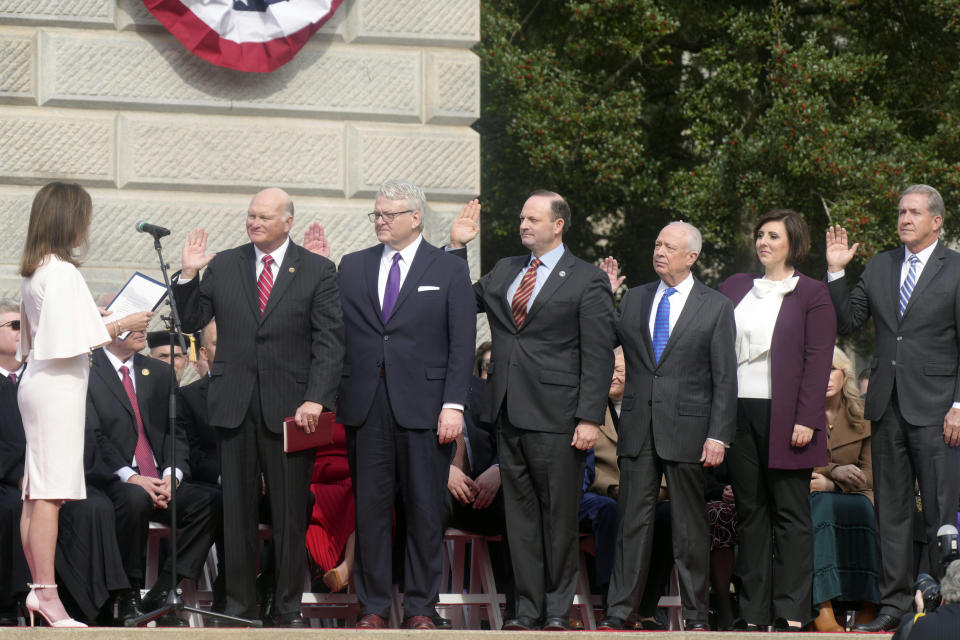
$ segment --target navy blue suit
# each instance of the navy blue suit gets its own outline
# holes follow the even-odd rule
[[[467,404],[475,341],[475,305],[466,263],[422,241],[409,267],[388,323],[382,320],[378,283],[383,244],[344,256],[340,264],[338,285],[341,293],[346,348],[337,408],[338,418],[347,428],[347,447],[357,504],[355,585],[363,613],[388,617],[391,597],[391,541],[395,493],[399,485],[407,515],[404,602],[406,616],[430,615],[440,584],[443,503],[451,448],[439,446],[436,431],[443,403]]]

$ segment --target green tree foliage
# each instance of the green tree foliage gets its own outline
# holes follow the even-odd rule
[[[851,275],[857,275],[866,257],[896,245],[897,192],[914,181],[932,184],[945,196],[949,232],[960,201],[960,63],[960,0],[830,0],[726,2],[721,0],[482,0],[482,117],[484,266],[518,251],[517,220],[525,195],[537,188],[554,189],[569,199],[575,220],[566,241],[578,254],[592,261],[609,254],[619,258],[634,285],[653,278],[650,256],[656,231],[668,220],[684,219],[700,227],[706,239],[698,273],[710,284],[736,270],[754,268],[750,231],[754,219],[769,209],[787,207],[800,211],[810,223],[814,246],[801,269],[815,277],[824,274],[823,235],[829,222],[841,222],[864,246]]]

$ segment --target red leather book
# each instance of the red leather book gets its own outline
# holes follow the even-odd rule
[[[294,416],[283,419],[283,449],[287,454],[332,443],[334,438],[333,427],[335,421],[335,412],[323,412],[314,431],[308,434],[297,425]]]

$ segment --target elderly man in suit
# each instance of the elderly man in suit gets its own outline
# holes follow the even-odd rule
[[[939,526],[955,522],[960,493],[960,345],[960,254],[947,248],[939,238],[945,210],[941,195],[929,185],[912,185],[900,194],[898,232],[902,246],[871,258],[856,286],[850,291],[843,271],[856,252],[859,242],[849,247],[846,230],[838,225],[827,230],[828,287],[837,314],[839,334],[853,333],[872,315],[875,329],[875,348],[865,406],[865,418],[871,421],[876,515],[881,557],[879,615],[873,622],[855,627],[859,631],[892,631],[911,606],[912,584],[911,550],[915,479],[919,486],[931,568],[938,578],[943,573],[935,539]]]
[[[210,424],[216,427],[220,440],[226,558],[228,614],[252,619],[257,613],[254,558],[257,552],[258,500],[261,490],[257,464],[264,474],[272,515],[276,579],[274,605],[280,626],[305,627],[300,611],[306,553],[304,544],[308,512],[309,486],[315,451],[310,449],[288,454],[283,451],[283,420],[294,416],[298,427],[312,433],[324,408],[333,408],[343,359],[343,326],[334,264],[289,240],[295,210],[290,196],[278,188],[268,188],[254,195],[246,215],[246,230],[251,243],[215,254],[206,253],[207,235],[201,228],[188,233],[182,256],[182,270],[174,290],[185,331],[192,332],[204,327],[211,318],[217,317],[217,352],[211,367],[207,401]],[[196,277],[206,267],[202,280]]]
[[[575,257],[563,244],[563,237],[569,230],[572,218],[569,205],[558,193],[537,190],[525,201],[520,216],[519,233],[527,254],[501,260],[474,285],[477,313],[485,312],[491,328],[493,347],[481,419],[498,423],[500,462],[505,501],[506,520],[517,591],[517,617],[504,622],[504,630],[540,629],[557,631],[569,629],[568,611],[575,591],[578,573],[578,510],[587,451],[595,444],[605,412],[614,358],[613,299],[606,276],[600,269]],[[478,234],[479,203],[475,200],[465,206],[451,229],[450,250],[460,250]]]
[[[735,431],[737,389],[734,314],[730,300],[696,280],[690,271],[700,253],[702,241],[699,231],[690,224],[675,221],[662,229],[655,243],[653,261],[659,280],[628,291],[621,301],[617,329],[626,359],[626,386],[620,413],[618,451],[620,467],[619,529],[606,618],[599,627],[603,629],[620,629],[637,604],[649,569],[654,517],[661,478],[665,474],[670,495],[674,558],[679,572],[682,610],[687,630],[708,630],[709,530],[704,503],[705,477],[703,468],[720,465]]]
[[[215,538],[221,516],[220,493],[217,489],[189,481],[188,444],[184,433],[178,430],[175,443],[176,467],[172,465],[168,426],[169,409],[168,392],[172,371],[168,364],[137,353],[146,347],[145,332],[131,332],[124,341],[117,338],[93,354],[87,397],[86,416],[87,428],[95,432],[97,445],[107,470],[115,476],[104,482],[96,470],[87,470],[88,481],[100,485],[114,503],[121,554],[131,586],[142,585],[145,575],[145,550],[151,519],[173,526],[168,509],[172,491],[177,491],[178,577],[172,577],[169,558],[143,602],[143,611],[155,610],[165,604],[168,592],[182,578],[199,578],[208,551]],[[121,609],[135,614],[138,593],[121,598]],[[164,620],[175,625],[182,622],[168,615]]]
[[[450,459],[450,444],[460,435],[468,393],[476,331],[468,269],[464,263],[423,240],[422,233],[426,202],[422,189],[408,182],[390,181],[380,186],[371,218],[380,244],[345,256],[338,267],[347,345],[338,406],[338,419],[346,426],[348,455],[356,498],[356,564],[353,577],[363,614],[357,628],[384,628],[391,604],[391,537],[395,496],[398,486],[407,515],[404,569],[405,627],[416,629],[435,629],[433,606],[440,588],[443,502]]]

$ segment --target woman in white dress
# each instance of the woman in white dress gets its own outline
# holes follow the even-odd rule
[[[89,195],[80,185],[55,182],[41,187],[33,201],[22,260],[20,360],[29,360],[17,394],[26,438],[23,484],[23,508],[20,526],[23,547],[34,583],[25,601],[32,627],[36,611],[53,627],[85,627],[67,615],[56,590],[54,562],[60,507],[65,500],[78,500],[86,498],[83,463],[85,406],[90,351],[109,342],[113,336],[128,330],[145,330],[151,314],[141,312],[105,324],[77,267],[74,249],[85,244],[92,217],[92,203]]]

